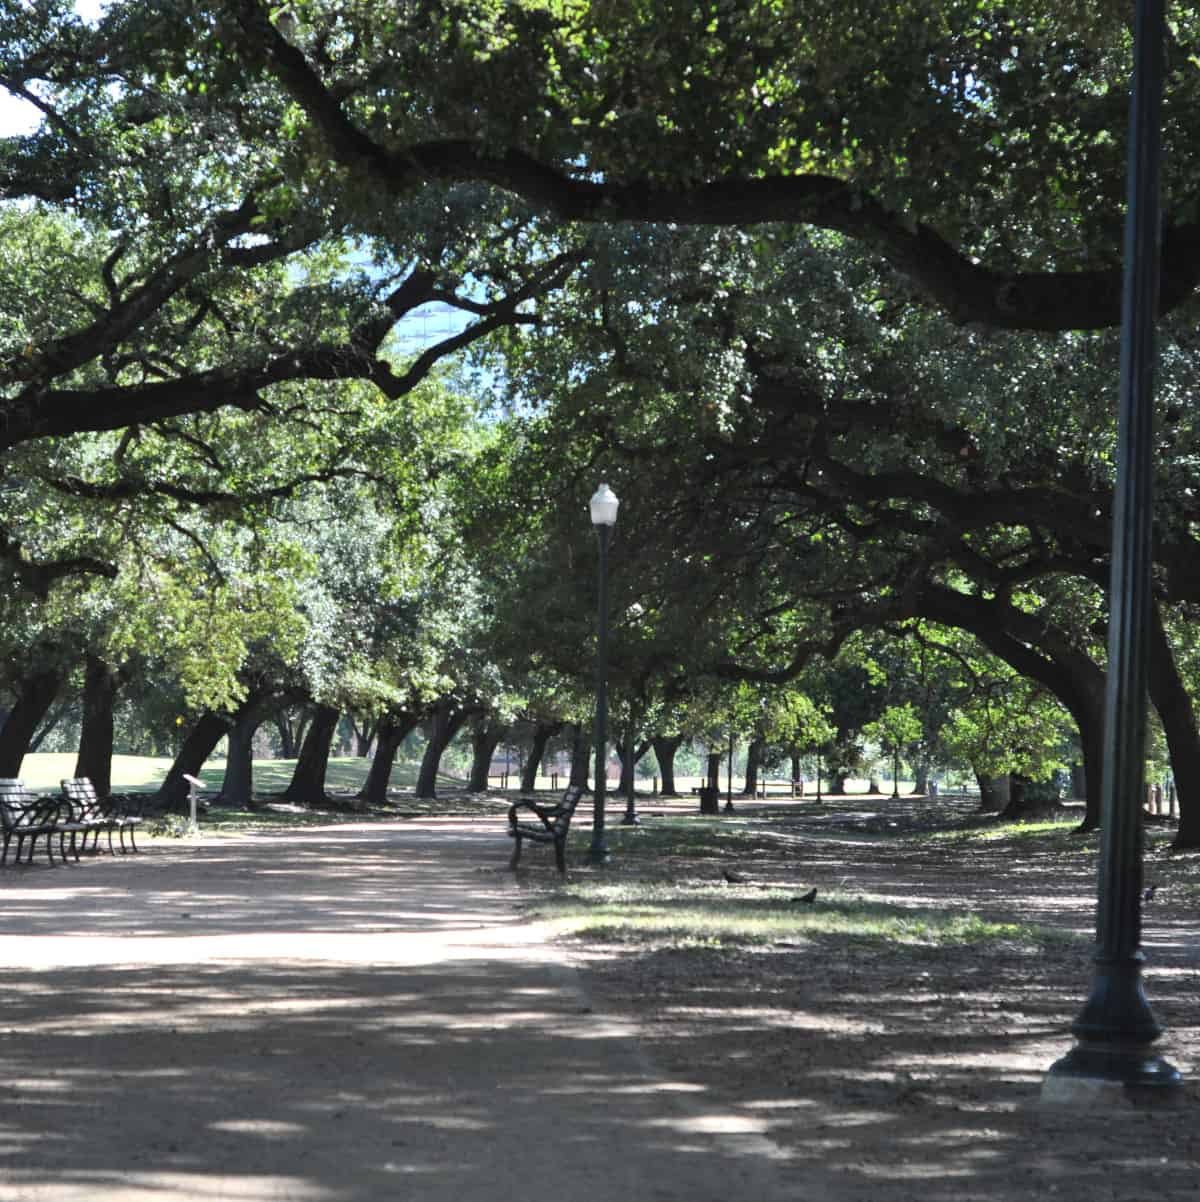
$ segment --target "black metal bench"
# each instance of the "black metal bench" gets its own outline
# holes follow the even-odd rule
[[[16,862],[20,864],[23,845],[28,838],[31,847],[26,863],[32,862],[37,838],[43,836],[49,861],[53,867],[53,837],[58,835],[61,859],[65,862],[67,857],[66,840],[69,834],[73,853],[79,861],[79,848],[75,838],[80,835],[85,838],[95,828],[85,821],[75,820],[59,799],[39,797],[28,790],[20,779],[0,777],[0,833],[3,839],[3,848],[0,854],[0,867],[6,864],[8,851],[13,839],[17,840]]]
[[[523,798],[510,805],[508,813],[509,828],[508,833],[515,841],[510,867],[515,871],[520,859],[523,840],[554,844],[558,873],[565,875],[565,847],[571,821],[576,808],[583,794],[583,787],[570,786],[557,804],[549,805],[541,804],[531,799]],[[536,823],[529,817],[522,821],[521,810],[530,810],[537,819]]]
[[[61,779],[61,786],[65,801],[69,807],[72,820],[88,824],[95,835],[93,850],[98,850],[99,835],[102,830],[106,832],[110,854],[115,854],[112,837],[115,830],[118,834],[122,853],[138,851],[135,839],[135,827],[143,821],[140,804],[131,804],[113,797],[99,798],[90,777]],[[130,847],[125,846],[125,832],[129,831]],[[82,841],[86,849],[87,839],[86,833]]]

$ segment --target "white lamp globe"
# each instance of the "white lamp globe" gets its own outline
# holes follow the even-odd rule
[[[598,526],[611,526],[615,525],[618,509],[620,502],[607,483],[601,483],[591,498],[589,505],[592,524]]]

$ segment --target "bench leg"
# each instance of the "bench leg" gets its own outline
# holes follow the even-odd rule
[[[135,836],[135,832],[136,828],[134,826],[130,826],[129,830],[130,840],[130,847],[132,852],[137,853],[139,850],[136,845]]]
[[[520,836],[514,836],[514,848],[513,853],[510,859],[510,869],[514,871],[517,869],[522,850],[522,840]]]

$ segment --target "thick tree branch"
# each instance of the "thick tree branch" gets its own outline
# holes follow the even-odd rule
[[[517,148],[499,148],[461,139],[424,142],[395,150],[379,145],[354,123],[303,55],[272,26],[261,3],[243,0],[240,10],[249,45],[261,46],[271,70],[309,117],[337,161],[392,196],[403,196],[427,182],[483,181],[515,194],[545,212],[569,221],[630,221],[700,225],[746,225],[760,223],[806,223],[843,233],[874,246],[955,320],[1000,328],[1050,331],[1112,327],[1120,322],[1121,269],[1042,272],[993,271],[961,251],[930,226],[886,207],[871,195],[839,179],[820,175],[791,175],[712,180],[685,187],[659,187],[648,183],[596,179],[604,165],[592,164],[574,174]],[[1168,312],[1192,294],[1200,280],[1200,223],[1167,225],[1163,237],[1161,309]]]

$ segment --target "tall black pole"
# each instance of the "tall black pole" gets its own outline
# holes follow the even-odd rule
[[[607,650],[608,632],[607,563],[611,525],[596,524],[599,547],[599,564],[596,709],[595,720],[595,740],[596,752],[593,830],[589,853],[592,862],[604,862],[609,857],[605,837],[605,801],[607,758]]]
[[[727,773],[727,797],[726,804],[724,808],[726,813],[732,813],[734,809],[732,798],[732,781],[734,754],[734,734],[731,726],[729,737],[729,743]]]
[[[1077,1046],[1049,1070],[1045,1093],[1068,1097],[1081,1080],[1132,1090],[1142,1096],[1164,1096],[1180,1085],[1180,1073],[1148,1047],[1162,1033],[1147,1002],[1141,979],[1142,807],[1144,775],[1148,640],[1153,600],[1151,585],[1153,510],[1153,379],[1160,251],[1159,191],[1164,28],[1162,0],[1139,0],[1136,13],[1125,244],[1117,467],[1114,509],[1107,680],[1095,971],[1091,993],[1073,1027]]]

